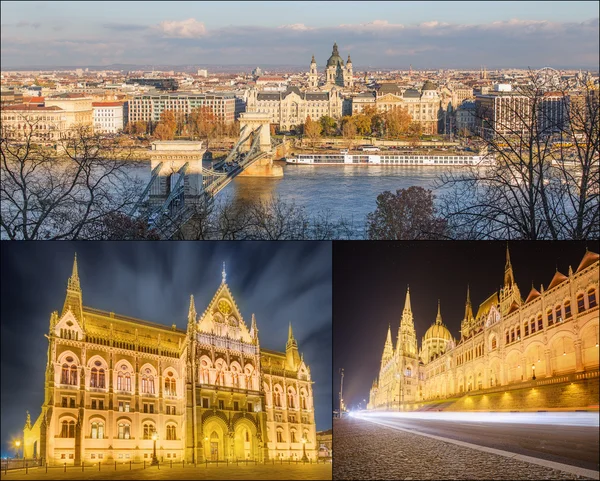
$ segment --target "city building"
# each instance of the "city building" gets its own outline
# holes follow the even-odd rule
[[[44,103],[45,107],[58,107],[63,110],[66,122],[66,129],[72,129],[80,127],[93,128],[94,120],[93,115],[92,98],[83,94],[71,93],[66,93],[44,99]]]
[[[50,465],[153,461],[154,450],[159,461],[220,462],[317,459],[318,450],[315,425],[311,372],[301,356],[290,325],[285,352],[261,348],[255,315],[248,327],[228,286],[224,267],[221,282],[208,306],[197,313],[193,296],[190,300],[186,330],[145,321],[85,306],[75,257],[62,310],[51,313],[48,334],[48,353],[41,413],[33,425],[28,415],[24,430],[24,457],[43,457]]]
[[[317,443],[319,447],[318,454],[319,458],[332,458],[333,438],[333,430],[329,428],[329,430],[317,432]]]
[[[354,85],[352,60],[349,55],[345,66],[339,52],[337,43],[334,43],[332,53],[328,60],[326,65],[324,82],[319,82],[319,75],[316,62],[314,56],[312,58],[308,75],[308,84],[309,88],[316,88],[323,83],[323,88],[328,89],[335,86],[352,89]]]
[[[162,112],[168,110],[172,111],[177,115],[188,115],[195,109],[207,107],[217,120],[227,123],[233,123],[241,112],[244,104],[231,93],[166,93],[150,94],[134,96],[129,103],[129,115],[128,122],[144,121],[149,122],[159,122]]]
[[[124,128],[124,102],[93,102],[92,104],[94,117],[94,128],[95,132],[108,133],[116,133],[122,131]]]
[[[338,89],[334,86],[329,92],[303,92],[296,87],[289,87],[285,92],[263,92],[253,89],[249,91],[246,108],[248,112],[257,112],[268,113],[271,117],[270,123],[276,125],[280,131],[292,131],[303,125],[308,117],[314,120],[318,120],[325,115],[335,118],[341,118],[343,99]]]
[[[491,138],[497,135],[520,135],[526,130],[526,120],[530,117],[531,101],[529,97],[513,92],[492,92],[487,94],[476,95],[475,99],[476,105],[476,118],[478,133],[485,138]]]
[[[65,111],[59,107],[55,106],[47,107],[36,104],[17,104],[3,106],[1,110],[1,120],[2,136],[8,139],[18,141],[23,141],[30,137],[32,141],[45,142],[52,142],[67,136],[67,117]]]
[[[598,347],[599,337],[598,293],[599,255],[590,251],[586,252],[576,270],[569,269],[568,276],[557,271],[548,285],[537,290],[533,286],[524,300],[516,283],[509,253],[507,248],[503,287],[483,301],[474,315],[468,288],[460,339],[456,341],[442,321],[441,309],[438,300],[438,313],[435,321],[422,338],[421,349],[417,350],[417,341],[408,289],[398,332],[397,341],[394,348],[390,326],[385,341],[379,374],[371,387],[368,409],[404,409],[407,403],[443,399],[468,393],[478,393],[499,386],[506,386],[506,390],[522,388],[529,381],[538,379],[541,385],[564,382],[568,375],[589,372],[597,376],[599,361]],[[581,374],[578,379],[587,378]]]

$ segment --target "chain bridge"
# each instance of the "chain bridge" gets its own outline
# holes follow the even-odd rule
[[[243,113],[240,118],[240,136],[227,156],[214,164],[209,168],[204,167],[202,160],[205,152],[200,141],[169,141],[153,142],[151,152],[151,172],[150,179],[135,205],[130,212],[130,216],[147,221],[149,225],[157,230],[163,238],[171,238],[181,226],[190,220],[198,208],[210,206],[217,195],[239,175],[283,176],[281,167],[272,165],[273,153],[280,142],[270,139],[269,114],[257,113]]]

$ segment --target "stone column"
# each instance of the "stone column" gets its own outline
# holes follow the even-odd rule
[[[584,370],[582,355],[582,341],[579,339],[574,342],[575,351],[576,365],[576,372],[583,372]]]

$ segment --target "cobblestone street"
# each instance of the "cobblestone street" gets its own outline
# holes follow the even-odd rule
[[[335,448],[333,474],[335,480],[360,479],[393,479],[397,480],[462,479],[524,480],[533,479],[591,479],[495,454],[480,451],[375,424],[368,421],[354,418],[340,420],[334,420],[334,440]]]
[[[99,471],[95,468],[87,468],[82,473],[81,468],[69,467],[65,473],[62,468],[49,468],[47,474],[44,468],[29,469],[28,475],[25,470],[9,471],[6,475],[2,472],[0,479],[8,481],[13,480],[72,480],[83,479],[98,480],[102,479],[127,480],[141,479],[158,480],[166,479],[187,480],[205,479],[210,480],[294,480],[298,479],[323,480],[332,480],[332,467],[331,463],[323,464],[290,465],[280,464],[226,466],[209,465],[195,468],[187,466],[183,469],[181,466],[170,468],[167,463],[159,469],[155,467],[149,467],[145,469],[138,467],[129,470],[129,466],[118,465],[116,470],[107,465]]]

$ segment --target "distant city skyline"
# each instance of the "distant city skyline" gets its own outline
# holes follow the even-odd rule
[[[344,61],[350,53],[355,67],[406,69],[410,64],[416,69],[452,68],[471,69],[484,65],[490,68],[536,68],[541,67],[599,69],[599,8],[597,2],[485,2],[448,2],[228,2],[225,16],[223,2],[149,2],[140,7],[139,2],[2,2],[1,68],[70,66],[79,67],[119,64],[153,65],[308,65],[313,54],[321,71],[330,54],[332,43],[337,42]]]

